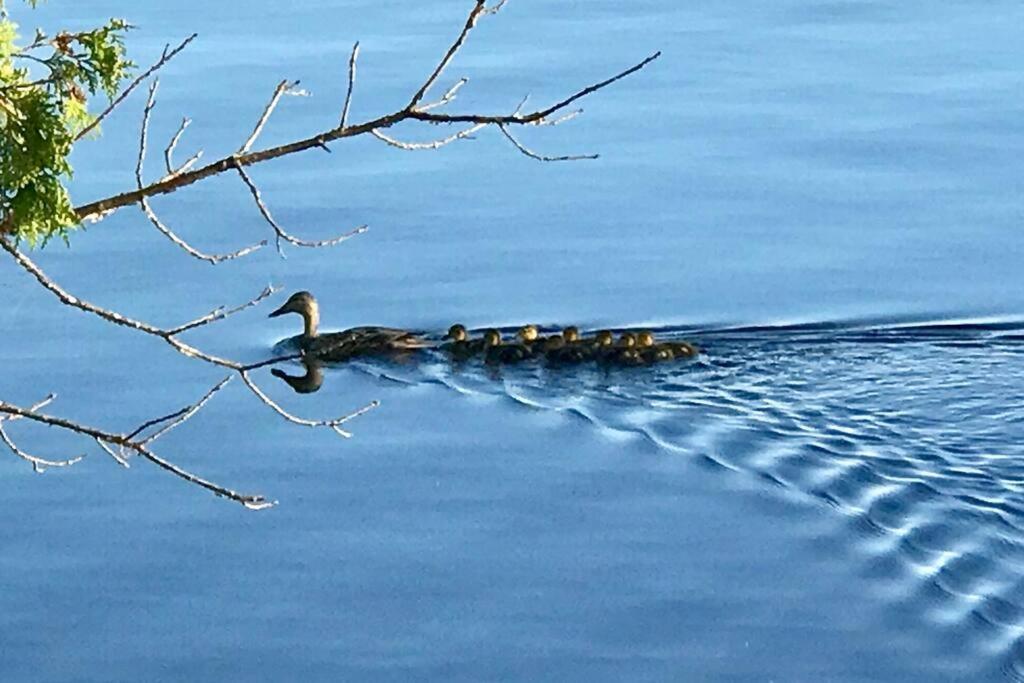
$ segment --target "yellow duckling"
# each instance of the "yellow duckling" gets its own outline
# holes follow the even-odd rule
[[[636,341],[636,345],[641,358],[648,363],[671,360],[674,358],[673,350],[664,344],[656,344],[654,334],[648,330],[643,330],[637,334]]]
[[[661,345],[669,348],[672,352],[674,358],[693,358],[699,355],[700,351],[699,347],[689,342],[683,341],[677,342],[669,342]]]
[[[613,364],[617,364],[629,362],[635,357],[639,357],[636,348],[636,337],[634,333],[626,332],[621,334],[617,342],[610,344],[607,343],[608,336],[603,336],[604,343],[596,350],[596,355],[599,362]]]
[[[654,336],[650,331],[643,331],[638,336],[637,341],[645,360],[652,362],[696,357],[699,353],[699,349],[691,343],[686,341],[655,343]]]

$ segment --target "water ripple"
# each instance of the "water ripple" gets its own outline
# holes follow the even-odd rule
[[[437,355],[418,366],[360,365],[365,371],[412,381],[437,381],[460,392],[504,396],[530,408],[551,410],[586,421],[609,435],[644,439],[665,451],[694,458],[702,464],[750,475],[755,480],[815,499],[848,518],[849,546],[867,574],[891,585],[894,600],[907,602],[934,626],[959,632],[978,650],[1000,659],[1006,675],[1024,681],[1024,578],[1024,481],[1024,324],[1013,320],[875,325],[816,324],[699,330],[670,327],[656,331],[660,338],[687,337],[706,350],[698,360],[637,369],[555,368],[533,363],[494,369],[471,363],[453,366]]]

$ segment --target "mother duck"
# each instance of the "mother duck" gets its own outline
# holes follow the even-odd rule
[[[318,334],[319,308],[316,299],[307,291],[300,291],[292,295],[280,308],[269,314],[269,317],[277,317],[289,313],[297,313],[303,317],[304,325],[303,334],[290,340],[308,357],[327,362],[343,361],[355,356],[366,355],[379,355],[414,350],[431,346],[430,342],[409,331],[395,328],[366,326],[353,328],[338,332]]]

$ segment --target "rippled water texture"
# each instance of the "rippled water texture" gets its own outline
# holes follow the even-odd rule
[[[640,327],[697,341],[706,352],[696,361],[634,369],[457,366],[432,353],[408,363],[359,362],[326,370],[320,391],[298,396],[263,368],[255,379],[290,411],[326,418],[379,398],[383,406],[351,423],[351,441],[285,424],[232,384],[191,422],[162,440],[161,453],[217,481],[280,500],[275,510],[253,515],[138,463],[122,471],[96,452],[70,470],[36,475],[13,458],[0,459],[0,680],[376,680],[1024,681],[1024,302],[1021,161],[1024,156],[1023,8],[1019,2],[559,2],[511,0],[501,14],[481,22],[443,84],[470,77],[452,111],[509,111],[528,93],[539,107],[661,49],[664,57],[643,72],[583,102],[584,117],[556,128],[521,131],[523,142],[545,154],[601,153],[599,161],[546,165],[524,158],[493,130],[436,152],[408,153],[362,138],[251,169],[277,219],[303,238],[323,238],[365,222],[371,231],[332,250],[265,251],[215,268],[187,259],[129,208],[34,256],[74,294],[158,324],[174,324],[255,295],[269,282],[317,294],[326,330],[373,323],[437,331],[457,321],[474,328],[523,324]],[[239,147],[278,81],[297,77],[313,96],[283,100],[260,140],[270,146],[334,125],[344,96],[346,59],[355,39],[363,46],[351,117],[358,121],[404,105],[460,26],[471,2],[145,2],[49,0],[34,16],[40,24],[86,26],[122,13],[141,27],[130,38],[140,64],[194,30],[201,38],[162,73],[146,178],[159,174],[161,149],[184,115],[194,119],[178,150],[214,158]],[[53,413],[121,430],[197,398],[221,376],[144,338],[65,309],[9,262],[0,263],[0,398],[25,405],[56,391]],[[206,251],[228,251],[269,236],[243,185],[226,176],[153,201],[164,221]],[[81,202],[132,188],[141,100],[136,97],[75,155],[74,198]],[[267,307],[192,334],[188,341],[233,358],[257,361],[297,328],[296,318],[266,319]],[[39,455],[77,455],[91,445],[18,422],[10,431]],[[425,141],[440,131],[400,126],[394,137]]]

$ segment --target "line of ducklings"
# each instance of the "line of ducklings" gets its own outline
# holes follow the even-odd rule
[[[673,360],[695,358],[700,350],[693,344],[683,341],[671,341],[657,342],[652,331],[622,332],[616,341],[611,330],[599,330],[591,337],[582,337],[578,328],[574,326],[565,327],[560,333],[542,337],[535,325],[526,325],[518,330],[513,340],[504,341],[499,329],[486,329],[481,338],[471,339],[465,325],[453,324],[444,337],[446,342],[440,347],[453,358],[461,361],[480,355],[488,364],[510,364],[532,359],[543,359],[554,364],[572,364],[593,361],[609,365],[638,366]]]

